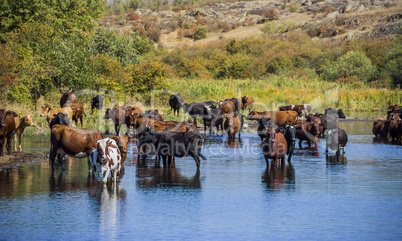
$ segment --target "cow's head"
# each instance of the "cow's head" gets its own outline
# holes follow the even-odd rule
[[[4,127],[6,124],[6,113],[5,109],[0,109],[0,127]]]
[[[242,99],[242,103],[244,104],[248,103],[248,98],[249,100],[248,96],[243,96]]]
[[[344,119],[346,118],[345,114],[343,113],[342,109],[339,109],[338,112],[338,117]]]
[[[247,115],[246,119],[249,120],[257,120],[257,122],[260,118],[260,117],[256,111],[254,110],[253,110]]]
[[[41,108],[42,108],[42,111],[40,115],[42,117],[48,116],[49,111],[51,110],[50,106],[48,104],[44,104]]]
[[[32,116],[28,115],[24,117],[23,120],[24,124],[27,126],[33,126],[31,127],[35,126],[35,122],[34,124]]]

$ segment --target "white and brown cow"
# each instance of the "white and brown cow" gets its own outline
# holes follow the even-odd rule
[[[108,138],[103,138],[105,139],[98,140],[96,145],[96,149],[91,152],[89,160],[98,181],[99,182],[103,181],[104,184],[106,184],[110,173],[113,177],[115,183],[117,179],[117,173],[120,171],[122,158],[121,153],[115,140]]]

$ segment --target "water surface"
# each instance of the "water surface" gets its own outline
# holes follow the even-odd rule
[[[193,158],[177,158],[175,169],[154,168],[152,157],[147,161],[147,167],[136,168],[135,144],[129,144],[129,156],[126,162],[126,172],[115,188],[111,185],[98,187],[95,179],[88,174],[86,159],[69,159],[66,163],[67,171],[61,172],[58,167],[52,176],[48,162],[0,171],[0,240],[111,240],[115,239],[134,240],[272,240],[280,239],[290,240],[402,240],[402,145],[375,140],[371,132],[372,123],[366,122],[340,123],[349,135],[345,158],[338,158],[332,154],[326,159],[325,152],[325,141],[321,140],[317,149],[308,147],[304,144],[302,150],[296,149],[291,165],[268,169],[259,147],[259,137],[255,134],[243,133],[241,142],[227,143],[227,136],[207,138],[202,150],[206,158],[198,172]],[[48,139],[26,138],[23,147],[26,151],[47,152],[49,147]]]

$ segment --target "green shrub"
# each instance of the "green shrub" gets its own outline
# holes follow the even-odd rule
[[[402,85],[402,43],[398,42],[391,45],[385,58],[383,71],[392,78],[394,85]]]
[[[340,57],[337,61],[332,61],[327,63],[323,70],[321,75],[324,79],[333,81],[343,77],[355,76],[359,78],[361,81],[366,82],[372,81],[377,76],[377,72],[376,68],[372,65],[371,61],[363,52],[359,51],[350,51]]]
[[[207,38],[207,30],[206,28],[202,26],[198,26],[195,30],[194,36],[194,40],[198,40]]]

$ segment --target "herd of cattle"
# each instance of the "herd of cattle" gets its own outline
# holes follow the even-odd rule
[[[397,139],[401,139],[402,135],[402,107],[398,105],[390,105],[388,108],[387,116],[387,120],[378,120],[374,121],[372,130],[374,135],[377,137],[378,136],[387,138],[389,142],[393,141]]]
[[[175,157],[192,156],[198,168],[205,157],[200,153],[207,127],[211,136],[215,132],[215,127],[219,136],[219,130],[227,132],[229,141],[234,140],[237,133],[240,138],[243,127],[244,119],[257,121],[259,125],[257,132],[261,140],[261,149],[268,167],[272,158],[272,165],[276,165],[279,159],[283,166],[286,158],[290,162],[296,140],[299,139],[299,147],[303,141],[308,141],[309,148],[314,142],[316,149],[318,138],[326,133],[326,154],[329,148],[339,153],[342,148],[345,154],[345,146],[348,139],[345,131],[338,127],[338,118],[346,118],[342,110],[327,109],[324,114],[312,114],[310,105],[297,105],[281,106],[278,111],[271,111],[257,112],[253,109],[254,100],[246,95],[240,99],[234,98],[217,101],[196,102],[189,104],[185,103],[180,94],[170,95],[169,104],[174,115],[179,115],[180,109],[192,116],[189,120],[180,122],[172,121],[165,121],[163,116],[157,110],[153,109],[143,112],[140,106],[136,105],[128,106],[118,106],[106,109],[103,119],[112,119],[115,129],[116,135],[106,136],[98,130],[74,127],[70,126],[73,120],[77,126],[79,119],[82,127],[85,114],[83,106],[72,92],[65,92],[60,101],[60,108],[52,108],[48,105],[43,105],[41,116],[47,118],[51,132],[51,146],[49,158],[53,171],[55,168],[54,161],[57,160],[64,171],[63,159],[65,155],[81,158],[88,157],[88,167],[89,171],[93,170],[98,181],[106,182],[111,175],[115,181],[120,172],[124,172],[124,162],[127,156],[127,148],[131,131],[136,139],[139,158],[139,164],[146,160],[146,155],[155,155],[155,166],[160,166],[160,159],[167,168],[175,165]],[[34,126],[31,116],[17,117],[13,111],[0,109],[0,130],[1,146],[0,155],[3,155],[3,145],[7,137],[7,152],[11,155],[11,138],[16,135],[15,142],[19,141],[19,151],[21,151],[21,135],[26,126]],[[383,135],[387,129],[393,138],[394,122],[398,123],[397,128],[401,128],[401,120],[395,117],[402,109],[397,105],[390,115],[389,121],[375,122],[374,127],[380,130],[378,134]],[[100,96],[96,96],[92,101],[92,114],[94,109],[102,109],[104,99]],[[197,117],[203,118],[204,134],[200,133],[197,124]],[[124,123],[127,127],[127,135],[120,135],[120,128]],[[246,117],[240,110],[246,110],[250,111]],[[14,149],[17,151],[17,142]]]

